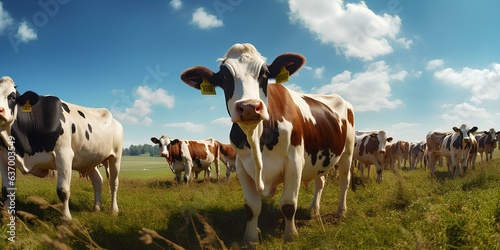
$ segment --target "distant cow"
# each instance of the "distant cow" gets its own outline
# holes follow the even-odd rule
[[[219,143],[220,147],[219,148],[220,155],[219,156],[220,160],[226,165],[226,178],[228,181],[231,173],[236,171],[235,164],[236,157],[236,153],[232,145],[231,144],[227,144]]]
[[[21,95],[16,91],[16,87],[11,77],[2,77],[0,81],[0,122],[1,126],[0,159],[2,178],[2,190],[4,202],[8,202],[7,197],[10,191],[9,174],[11,165],[8,159],[12,148],[16,152],[16,165],[23,174],[29,173],[39,177],[47,176],[50,169],[57,170],[58,179],[57,184],[57,195],[63,203],[63,217],[71,219],[69,207],[71,171],[87,172],[92,182],[95,197],[94,204],[95,211],[100,211],[101,205],[102,177],[95,167],[105,161],[109,161],[110,173],[110,185],[112,201],[112,213],[119,213],[116,199],[122,150],[123,132],[122,125],[114,119],[108,110],[83,107],[65,102],[54,96],[40,96],[33,92],[29,91]],[[14,144],[10,145],[11,140]]]
[[[219,178],[219,168],[218,164],[219,160],[219,144],[215,139],[211,138],[204,140],[192,140],[172,139],[167,135],[162,135],[159,139],[155,137],[150,138],[152,142],[159,145],[161,157],[165,157],[171,169],[176,176],[176,181],[181,182],[181,173],[184,172],[183,182],[188,183],[192,170],[196,173],[206,170],[210,179],[211,175],[211,164],[215,163],[217,179]]]
[[[428,149],[430,144],[434,149],[434,154],[431,155],[439,154],[448,158],[451,165],[452,174],[456,177],[465,173],[467,166],[471,150],[473,150],[474,144],[476,143],[475,139],[472,135],[477,129],[477,127],[470,128],[464,124],[459,128],[453,126],[453,133],[429,133],[427,136],[427,145]],[[429,160],[429,164],[431,164],[431,172],[434,176],[434,171],[435,157],[433,160]],[[438,149],[434,148],[441,137],[442,139]]]
[[[403,162],[403,167],[406,167],[406,162],[408,161],[409,151],[409,142],[400,140],[396,141],[398,142],[392,144],[391,147],[391,156],[392,154],[391,168],[394,169],[394,164],[397,160],[398,166],[398,168],[401,169],[401,162]]]
[[[418,164],[422,165],[423,161],[424,154],[426,145],[425,141],[420,141],[422,142],[412,143],[410,146],[409,156],[410,164],[410,170],[414,170],[417,165]]]
[[[483,133],[475,135],[475,139],[477,140],[478,146],[478,154],[479,152],[481,158],[481,162],[483,162],[483,153],[484,153],[486,157],[485,156],[485,161],[492,160],[493,151],[494,151],[497,140],[496,136],[497,132],[492,128],[488,131],[484,131]]]
[[[449,156],[448,152],[442,152],[441,147],[443,143],[444,138],[452,134],[451,132],[432,132],[432,131],[427,134],[426,139],[426,150],[425,154],[427,157],[427,164],[429,167],[431,171],[431,176],[435,176],[435,165],[439,158],[440,159],[442,155],[443,156]]]
[[[277,78],[277,82],[284,82],[304,64],[305,59],[302,55],[291,53],[281,54],[269,65],[265,63],[265,59],[252,44],[234,44],[221,60],[219,72],[215,73],[206,67],[198,66],[182,72],[181,79],[191,87],[207,90],[214,86],[220,86],[224,91],[227,110],[233,123],[230,133],[230,140],[237,153],[236,170],[244,193],[245,209],[247,216],[247,224],[244,237],[246,243],[258,241],[258,217],[261,211],[261,197],[271,197],[275,195],[278,184],[284,183],[280,202],[281,210],[285,218],[284,241],[291,241],[293,236],[297,234],[294,220],[296,211],[300,182],[315,180],[315,192],[311,207],[314,214],[319,214],[320,199],[325,180],[324,175],[338,164],[340,188],[340,199],[337,210],[337,215],[341,215],[347,210],[346,197],[350,179],[350,169],[354,144],[354,116],[352,105],[337,95],[311,95],[295,92],[278,83],[270,83],[268,79]]]
[[[364,132],[356,131],[353,159],[357,160],[361,164],[365,164],[368,168],[368,175],[369,177],[369,170],[370,165],[375,165],[377,173],[377,182],[382,182],[382,175],[384,158],[386,150],[386,143],[392,141],[392,137],[387,137],[386,131],[380,130],[382,131]],[[363,168],[361,165],[361,175],[363,175]]]

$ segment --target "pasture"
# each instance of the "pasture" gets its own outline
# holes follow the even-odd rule
[[[7,212],[3,213],[2,228],[0,236],[0,249],[86,249],[90,248],[123,249],[165,249],[174,248],[166,241],[170,241],[187,249],[214,248],[219,249],[228,248],[236,249],[240,246],[245,226],[245,215],[241,188],[233,173],[229,182],[225,180],[222,167],[219,181],[195,181],[189,185],[177,185],[164,159],[159,157],[135,156],[123,158],[118,194],[119,216],[110,216],[110,195],[108,186],[103,186],[103,212],[93,213],[93,192],[90,180],[82,179],[74,172],[71,187],[70,208],[75,221],[65,222],[60,219],[60,213],[54,209],[59,203],[56,192],[56,179],[17,175],[16,210],[18,214],[15,243],[8,243],[7,225]],[[328,177],[321,204],[321,218],[310,218],[307,210],[313,194],[313,185],[300,188],[297,217],[299,236],[293,243],[282,244],[283,219],[279,207],[279,195],[264,202],[259,222],[261,235],[260,249],[500,249],[500,154],[497,149],[491,162],[479,164],[463,178],[452,178],[445,172],[447,167],[437,167],[437,178],[429,179],[429,172],[417,167],[416,171],[399,170],[395,173],[384,170],[382,184],[375,183],[375,167],[371,168],[370,179],[357,176],[353,178],[354,188],[349,190],[347,200],[348,209],[346,217],[340,220],[333,216],[338,202],[339,188],[336,178]]]

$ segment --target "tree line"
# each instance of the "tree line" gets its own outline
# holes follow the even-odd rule
[[[146,154],[150,156],[160,156],[160,154],[158,146],[154,145],[146,144],[142,144],[144,145],[132,145],[128,148],[124,148],[122,154],[122,155],[127,156],[135,156],[142,155]]]

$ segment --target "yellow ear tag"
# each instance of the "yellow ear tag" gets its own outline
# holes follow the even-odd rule
[[[200,88],[202,95],[216,95],[215,86],[209,82],[206,78],[203,78],[203,80],[201,84],[200,83]]]
[[[31,112],[32,110],[32,108],[29,102],[29,100],[26,100],[26,103],[22,106],[21,111],[24,112]]]
[[[275,79],[277,84],[289,81],[289,72],[284,65],[281,69],[280,73],[277,75]]]

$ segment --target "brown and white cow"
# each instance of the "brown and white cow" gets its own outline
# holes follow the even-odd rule
[[[382,182],[382,175],[384,159],[386,148],[387,142],[392,142],[392,137],[388,138],[386,132],[382,130],[378,131],[366,132],[360,131],[356,131],[353,159],[358,161],[360,164],[364,164],[368,169],[368,177],[370,172],[370,166],[375,165],[377,173],[377,182]],[[360,166],[361,172],[362,177],[363,175],[363,168],[364,167]]]
[[[475,140],[476,138],[478,146],[478,150],[477,152],[479,153],[481,158],[481,162],[483,162],[483,152],[485,155],[485,161],[492,160],[493,151],[497,142],[496,132],[495,129],[491,128],[489,131],[485,131],[479,134],[475,135]]]
[[[449,152],[442,152],[441,147],[443,143],[444,138],[452,134],[451,132],[436,132],[430,131],[426,136],[426,150],[425,154],[427,158],[427,164],[429,167],[431,171],[431,176],[435,176],[435,170],[436,162],[443,156],[450,156],[445,154]]]
[[[182,171],[184,174],[183,182],[188,183],[193,170],[196,174],[207,170],[209,179],[211,176],[211,164],[214,163],[216,170],[217,180],[219,177],[219,142],[212,138],[209,138],[205,140],[194,140],[172,139],[167,135],[162,135],[159,139],[155,137],[150,138],[152,142],[159,145],[161,157],[165,157],[172,171],[176,175],[176,179],[180,184]]]
[[[410,148],[409,142],[401,140],[396,141],[398,142],[392,144],[391,147],[391,157],[392,155],[391,164],[391,169],[395,170],[394,169],[394,165],[397,160],[398,165],[398,169],[401,169],[401,162],[403,162],[403,167],[406,167],[406,162],[408,161],[409,151],[409,146]]]
[[[410,170],[414,170],[416,166],[420,163],[421,167],[423,163],[425,164],[423,160],[426,145],[425,141],[420,141],[422,142],[410,143],[409,159],[410,161]]]
[[[219,157],[226,167],[226,179],[229,180],[231,172],[235,172],[236,171],[235,164],[236,156],[236,152],[232,145],[230,144],[224,144],[219,142],[219,153],[220,151]]]
[[[109,183],[112,197],[112,213],[119,213],[116,199],[122,151],[123,131],[122,125],[114,119],[109,110],[83,107],[65,102],[54,96],[40,96],[34,92],[28,91],[22,95],[17,92],[15,84],[10,77],[2,77],[0,81],[0,122],[1,128],[0,153],[0,161],[2,177],[2,190],[4,202],[8,203],[7,196],[13,191],[9,177],[13,170],[11,159],[15,151],[15,165],[24,174],[29,173],[39,177],[47,176],[50,169],[57,170],[57,195],[63,203],[63,217],[71,219],[69,207],[71,171],[87,172],[91,180],[94,190],[94,209],[98,212],[101,208],[102,177],[95,166],[109,160],[110,179]]]
[[[229,49],[224,57],[220,59],[220,70],[215,73],[211,70],[202,66],[193,67],[183,72],[181,78],[186,84],[197,89],[203,88],[202,83],[221,87],[224,91],[227,110],[233,123],[230,133],[230,140],[237,153],[236,170],[243,189],[247,222],[244,238],[246,243],[258,241],[258,218],[261,211],[262,197],[271,197],[275,195],[278,184],[284,183],[280,202],[281,210],[285,218],[284,241],[290,241],[297,234],[294,219],[297,208],[298,195],[301,181],[308,182],[315,179],[315,192],[310,210],[319,215],[320,200],[325,181],[324,175],[337,164],[338,166],[340,189],[340,199],[337,210],[337,215],[341,215],[347,210],[346,197],[350,179],[350,172],[354,143],[354,115],[352,105],[337,95],[309,95],[295,92],[278,83],[270,83],[268,79],[275,78],[281,81],[296,72],[305,63],[305,59],[301,54],[289,53],[280,55],[270,65],[266,64],[265,59],[252,44],[235,44]]]

